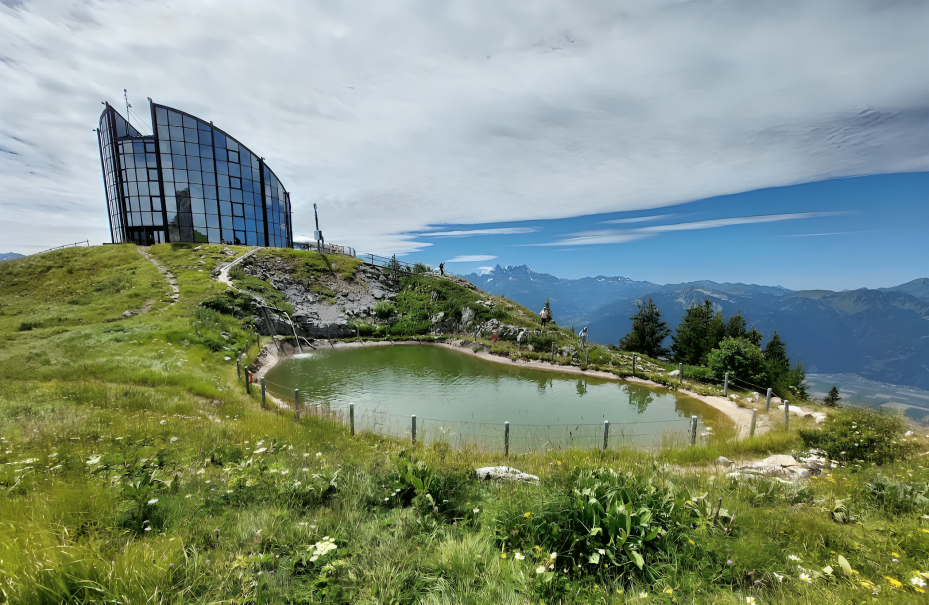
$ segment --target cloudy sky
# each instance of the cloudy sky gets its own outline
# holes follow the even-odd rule
[[[671,249],[668,259],[693,259],[692,245],[748,234],[820,241],[824,238],[859,249],[856,238],[900,229],[889,242],[923,255],[920,261],[876,245],[873,254],[900,269],[892,278],[926,276],[929,253],[914,217],[927,229],[928,181],[899,173],[929,172],[929,3],[916,1],[829,2],[622,1],[456,2],[392,0],[388,2],[102,1],[0,0],[0,251],[27,253],[75,240],[109,241],[95,126],[104,100],[120,108],[124,87],[146,131],[147,97],[212,121],[264,157],[292,194],[296,235],[312,233],[312,203],[319,203],[326,240],[431,263],[452,259],[461,272],[518,261],[558,274],[629,274],[647,265],[651,282],[672,281],[669,262],[629,263],[629,258]],[[710,260],[685,266],[690,279],[721,278],[770,283],[779,278],[772,261],[760,259],[753,269],[726,271]],[[835,262],[842,275],[806,275],[836,288],[875,284],[889,275]],[[839,189],[799,186],[848,176],[898,175],[837,181]],[[873,213],[896,213],[875,229]]]

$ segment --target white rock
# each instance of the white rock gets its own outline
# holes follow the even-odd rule
[[[782,467],[799,466],[798,461],[793,456],[785,455],[774,455],[762,460],[761,464],[767,466],[780,466]]]
[[[127,310],[123,312],[122,316],[127,317],[129,317],[133,315],[133,314],[131,311]]]
[[[803,478],[808,478],[812,476],[812,472],[809,469],[800,467],[790,469],[796,473],[798,477]]]
[[[669,376],[677,376],[681,373],[680,372],[679,370],[674,370],[670,372],[669,371]]]
[[[497,466],[495,467],[485,467],[476,469],[476,474],[478,478],[482,480],[495,479],[499,479],[537,483],[539,482],[539,477],[525,473],[514,468],[506,466]]]
[[[716,464],[720,466],[729,466],[733,465],[733,461],[723,456],[719,456],[715,461]]]

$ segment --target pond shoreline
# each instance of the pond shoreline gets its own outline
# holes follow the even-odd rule
[[[348,349],[377,346],[437,346],[474,356],[491,362],[551,372],[596,378],[610,381],[635,383],[672,390],[666,386],[650,380],[634,377],[623,378],[608,372],[585,370],[572,366],[561,366],[539,361],[516,361],[492,354],[483,347],[477,352],[466,346],[458,346],[445,342],[426,342],[414,340],[403,341],[373,341],[337,342],[317,348]],[[699,394],[683,389],[675,389],[680,393],[697,400],[725,414],[737,429],[740,439],[748,436],[752,413],[751,409],[741,408],[727,399]],[[270,344],[264,346],[256,361],[258,368],[254,373],[255,379],[260,379],[271,369],[301,352],[287,341],[278,341],[281,345],[281,349]],[[756,435],[763,433],[768,427],[760,421],[756,427]],[[290,406],[269,394],[268,396],[280,407],[289,408]]]

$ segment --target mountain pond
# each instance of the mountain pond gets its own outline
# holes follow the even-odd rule
[[[295,389],[299,390],[301,403],[310,414],[321,409],[348,421],[348,404],[353,404],[356,429],[409,437],[413,415],[417,415],[417,439],[428,442],[442,440],[457,446],[471,444],[487,447],[503,447],[504,421],[510,423],[510,449],[516,453],[542,448],[603,447],[604,420],[609,420],[609,447],[658,445],[662,443],[686,443],[691,415],[698,416],[698,441],[705,433],[733,425],[723,413],[693,398],[663,388],[550,371],[489,361],[467,352],[431,345],[368,346],[364,347],[316,350],[289,358],[266,373],[267,390],[279,398],[292,401]]]

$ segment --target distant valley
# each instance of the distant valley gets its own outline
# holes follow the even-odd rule
[[[921,278],[895,287],[834,292],[825,290],[793,291],[782,287],[705,281],[662,285],[619,277],[598,276],[571,280],[534,272],[526,266],[498,267],[487,273],[463,276],[491,294],[506,296],[535,310],[540,309],[546,298],[551,298],[555,320],[562,326],[588,326],[592,341],[614,344],[629,331],[636,300],[652,298],[673,330],[677,327],[689,305],[709,299],[727,318],[741,310],[743,317],[765,335],[766,342],[776,329],[786,343],[790,357],[802,360],[810,373],[854,373],[870,380],[929,389],[929,279]]]

